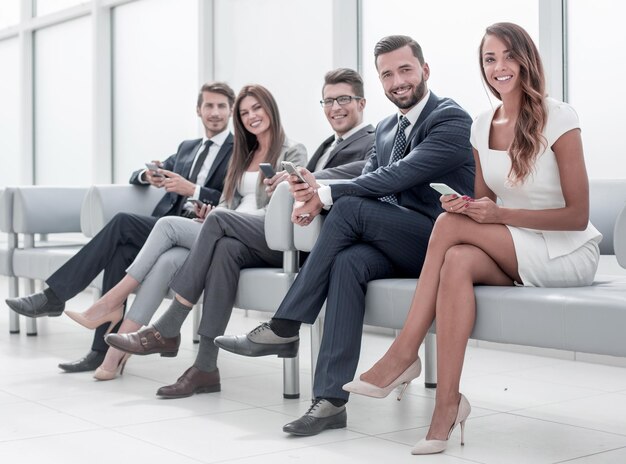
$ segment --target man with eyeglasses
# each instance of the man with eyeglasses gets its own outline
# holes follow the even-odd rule
[[[213,343],[214,338],[223,334],[230,317],[234,302],[240,269],[270,265],[277,265],[282,262],[282,254],[269,250],[265,241],[263,216],[242,214],[222,209],[219,215],[213,213],[209,215],[187,258],[174,279],[185,282],[191,287],[204,288],[204,307],[199,329],[200,343],[195,363],[184,372],[174,384],[162,387],[157,392],[157,396],[164,398],[180,398],[203,392],[214,392],[220,389],[219,371],[217,367],[218,348]],[[374,127],[363,123],[363,113],[365,102],[362,77],[356,72],[350,69],[341,68],[327,73],[322,91],[322,105],[334,134],[323,142],[309,162],[308,167],[318,178],[335,179],[350,179],[360,174],[365,163],[365,159],[373,148]],[[180,343],[180,329],[190,310],[180,305],[173,305],[151,326],[129,334],[115,334],[107,337],[107,343],[127,353],[144,355],[176,350]],[[284,171],[264,181],[270,194],[277,185],[288,177]],[[218,218],[220,224],[219,228],[209,226]],[[206,243],[215,243],[214,247],[207,247]]]
[[[442,211],[438,193],[429,187],[430,182],[442,182],[467,195],[473,192],[475,165],[469,138],[472,118],[452,100],[438,97],[428,90],[429,67],[417,42],[406,36],[389,36],[380,40],[374,50],[376,68],[386,96],[399,111],[381,121],[376,128],[375,147],[361,175],[355,179],[321,187],[311,174],[301,169],[307,183],[297,184],[293,175],[288,179],[296,200],[291,218],[296,224],[306,225],[325,208],[330,208],[316,244],[272,319],[245,335],[218,337],[215,342],[220,348],[242,355],[255,356],[274,354],[284,357],[296,356],[299,345],[299,330],[302,323],[313,323],[326,301],[323,336],[315,372],[312,405],[302,417],[285,425],[282,430],[292,435],[307,436],[326,430],[346,427],[348,393],[341,388],[354,377],[359,359],[367,283],[372,280],[393,277],[419,277],[425,257],[429,238],[437,217]],[[325,104],[338,106],[328,98]]]

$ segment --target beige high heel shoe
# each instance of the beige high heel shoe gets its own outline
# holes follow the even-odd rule
[[[451,427],[446,440],[428,440],[424,438],[417,443],[410,454],[417,455],[434,454],[443,452],[446,448],[450,437],[455,427],[460,424],[461,428],[461,445],[464,445],[464,429],[466,420],[471,412],[471,407],[465,396],[462,393],[459,402],[457,415],[455,421]]]
[[[115,326],[122,319],[124,314],[122,305],[113,311],[105,315],[98,319],[89,319],[82,313],[70,311],[65,311],[65,314],[73,320],[84,327],[92,330],[107,322],[110,323],[105,335],[106,336]]]
[[[386,387],[379,387],[370,383],[357,379],[343,385],[342,389],[349,392],[377,398],[383,398],[385,397],[398,386],[403,385],[403,387],[396,400],[400,401],[409,383],[420,375],[421,371],[421,362],[419,356],[411,365]]]
[[[93,376],[96,379],[100,381],[105,381],[112,380],[122,375],[126,364],[131,355],[131,354],[126,353],[120,360],[117,367],[114,371],[110,371],[100,367],[97,368]]]

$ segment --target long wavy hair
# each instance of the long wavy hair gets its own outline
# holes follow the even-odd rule
[[[257,137],[245,128],[240,115],[240,108],[242,100],[249,96],[254,97],[260,104],[270,119],[271,142],[265,161],[276,168],[276,163],[280,155],[281,148],[285,140],[285,134],[281,122],[279,111],[275,100],[271,93],[264,87],[260,85],[245,85],[237,96],[233,107],[234,141],[233,151],[226,176],[224,188],[224,198],[227,204],[231,204],[240,180],[252,161],[254,151],[258,145]]]
[[[483,80],[494,95],[501,101],[501,95],[490,83],[485,74],[482,55],[484,42],[487,36],[491,35],[496,37],[506,44],[511,55],[520,65],[520,73],[519,78],[522,94],[519,114],[514,129],[514,138],[508,150],[511,161],[511,169],[508,175],[509,180],[514,184],[522,183],[532,173],[536,157],[547,148],[547,142],[542,133],[547,119],[547,111],[545,105],[545,77],[541,58],[535,44],[527,32],[521,27],[515,24],[506,22],[500,22],[487,27],[479,49],[479,61]]]

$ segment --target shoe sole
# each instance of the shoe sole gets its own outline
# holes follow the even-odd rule
[[[109,340],[104,340],[108,345],[125,353],[142,356],[147,355],[158,354],[162,357],[176,357],[178,353],[178,348],[174,351],[156,351],[144,352],[132,351],[125,347],[117,344],[113,342],[112,344]]]
[[[175,395],[171,394],[170,395],[164,394],[159,395],[158,392],[156,396],[163,399],[176,399],[189,397],[195,394],[221,392],[221,384],[217,384],[212,386],[200,387],[194,390],[193,392],[186,394]]]
[[[231,347],[216,342],[215,345],[224,350],[236,354],[249,357],[256,357],[276,355],[279,358],[294,358],[298,356],[299,346],[299,339],[290,346],[272,345],[268,344],[261,348],[257,348],[253,350],[249,349],[243,349],[239,346]]]
[[[346,428],[348,423],[341,423],[331,424],[325,427],[318,431],[310,432],[303,432],[286,430],[283,426],[283,431],[291,435],[298,436],[313,436],[318,434],[325,430],[337,429]]]

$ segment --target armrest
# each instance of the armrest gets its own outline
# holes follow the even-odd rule
[[[315,244],[320,233],[325,216],[323,215],[319,215],[307,226],[303,226],[293,225],[294,231],[294,244],[296,249],[300,251],[310,252]],[[344,180],[318,180],[319,184],[329,185],[335,183],[345,182],[345,178]]]
[[[83,233],[88,237],[92,237],[96,234],[119,212],[124,212],[149,216],[158,202],[163,196],[163,191],[157,188],[131,185],[126,183],[119,185],[95,185],[91,187],[85,196],[82,204],[80,216],[80,225]]]
[[[87,187],[60,187],[38,186],[25,186],[15,188],[13,207],[13,229],[16,233],[31,234],[66,233],[80,232],[80,212],[83,199],[87,191]]]
[[[615,225],[614,232],[614,249],[617,260],[621,267],[626,268],[626,204],[625,204],[617,218]]]
[[[14,188],[6,187],[8,188],[0,189],[0,231],[7,233],[13,233],[12,221],[13,223],[13,206]]]
[[[280,251],[295,251],[294,242],[293,225],[291,221],[291,216],[293,204],[293,198],[289,190],[287,182],[282,182],[276,189],[273,194],[267,207],[265,219],[265,236],[269,249]]]

